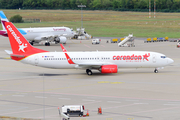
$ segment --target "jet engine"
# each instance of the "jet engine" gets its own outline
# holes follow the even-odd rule
[[[117,65],[103,65],[102,67],[101,65],[100,72],[103,73],[117,73],[118,72],[118,68]]]
[[[57,37],[53,40],[57,43],[66,43],[67,38],[63,36],[59,36],[61,37]]]

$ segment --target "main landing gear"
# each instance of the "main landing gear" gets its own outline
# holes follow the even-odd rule
[[[158,73],[158,70],[156,69],[155,68],[154,73]]]
[[[92,71],[88,69],[86,69],[87,76],[88,75],[92,75]]]
[[[45,46],[50,46],[50,44],[51,43],[47,42],[46,41]]]

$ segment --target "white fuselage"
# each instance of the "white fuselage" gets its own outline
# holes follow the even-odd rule
[[[47,39],[49,36],[49,38],[51,37],[55,38],[53,37],[63,36],[69,38],[74,36],[74,33],[70,28],[66,27],[44,27],[40,28],[21,28],[17,29],[20,30],[24,37],[28,40],[34,41],[33,40],[37,41],[41,41]]]
[[[118,66],[118,68],[156,68],[165,66],[170,64],[174,61],[173,60],[160,53],[153,52],[139,51],[115,51],[107,52],[103,51],[101,52],[67,52],[69,56],[75,64],[69,64],[67,60],[64,52],[48,52],[31,55],[22,60],[21,61],[21,62],[26,63],[33,65],[49,68],[62,69],[69,69],[76,68],[85,69],[90,67],[91,65],[92,69],[96,69],[96,64],[100,64],[105,65],[113,64]],[[83,66],[79,65],[83,63]]]

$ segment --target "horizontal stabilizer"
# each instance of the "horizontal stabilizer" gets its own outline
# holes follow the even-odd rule
[[[14,53],[13,52],[9,50],[5,50],[6,53],[10,55],[10,54]]]
[[[5,50],[6,53],[13,57],[24,58],[26,56],[23,55],[13,54],[13,52],[9,50]]]
[[[24,58],[25,56],[24,55],[12,54],[11,55],[11,56],[20,58]]]

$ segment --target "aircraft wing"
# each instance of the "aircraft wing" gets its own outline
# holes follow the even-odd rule
[[[104,65],[112,65],[112,63],[101,62],[97,62],[93,63],[94,62],[90,63],[76,63],[77,67],[76,65],[76,68],[92,68],[96,69],[99,68]]]
[[[76,63],[80,66],[96,66],[109,65],[113,63],[100,62],[97,62],[93,63],[94,62],[90,63]]]
[[[61,43],[60,45],[61,47],[63,52],[64,52],[66,57],[69,64],[75,64],[77,65],[74,67],[78,68],[97,68],[95,69],[99,68],[104,65],[112,65],[112,63],[102,62],[90,62],[80,63],[76,63],[71,59],[67,53],[67,51]]]
[[[59,35],[53,35],[41,36],[35,38],[35,40],[45,40],[52,39],[56,37],[62,36],[66,37],[68,35],[66,34],[63,34]]]

